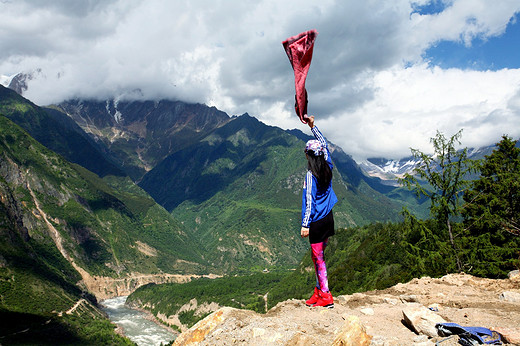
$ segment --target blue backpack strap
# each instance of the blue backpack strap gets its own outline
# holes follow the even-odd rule
[[[481,327],[464,327],[459,325],[455,323],[436,323],[436,328],[441,336],[458,335],[460,339],[460,343],[467,346],[482,344],[495,344],[502,345],[501,339],[499,334],[487,328]]]

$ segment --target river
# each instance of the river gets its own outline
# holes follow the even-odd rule
[[[131,309],[125,306],[126,296],[123,296],[105,300],[101,302],[102,308],[108,315],[110,320],[122,328],[125,335],[139,346],[152,346],[166,344],[175,339],[176,335],[162,326],[148,319],[146,313],[137,310]]]

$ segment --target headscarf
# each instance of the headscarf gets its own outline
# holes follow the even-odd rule
[[[309,152],[307,151],[311,151],[313,152],[315,156],[321,156],[325,154],[325,150],[326,150],[322,143],[320,141],[313,139],[306,142],[305,153]]]

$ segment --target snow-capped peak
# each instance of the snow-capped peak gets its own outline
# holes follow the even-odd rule
[[[412,173],[413,170],[420,161],[412,158],[406,158],[398,160],[378,158],[369,158],[359,163],[360,166],[368,175],[378,177],[384,180],[394,180],[398,178],[402,178],[405,173]]]
[[[0,85],[5,86],[3,87],[8,87],[15,75],[12,76],[0,75]]]

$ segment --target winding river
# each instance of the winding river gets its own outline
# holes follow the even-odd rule
[[[145,313],[137,310],[131,309],[125,306],[126,296],[103,300],[101,303],[103,309],[108,315],[111,321],[122,328],[125,335],[139,346],[152,346],[166,344],[175,339],[176,335],[162,326],[148,319]]]

